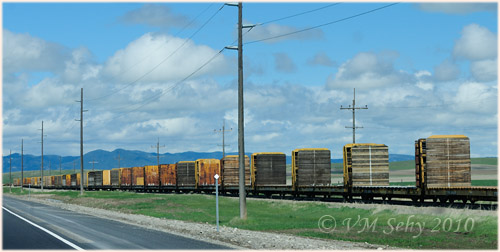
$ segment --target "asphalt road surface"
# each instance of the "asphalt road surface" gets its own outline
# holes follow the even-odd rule
[[[143,228],[119,222],[73,212],[41,204],[15,199],[4,195],[3,200],[3,249],[106,249],[110,250],[123,249],[194,249],[198,250],[213,249],[230,249],[227,247],[187,238],[163,232]]]

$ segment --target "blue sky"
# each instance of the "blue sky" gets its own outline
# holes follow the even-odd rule
[[[244,35],[244,58],[245,65],[246,151],[280,151],[289,154],[293,149],[301,147],[325,147],[332,150],[333,158],[340,158],[342,146],[352,141],[352,131],[344,127],[352,124],[352,114],[338,108],[352,103],[352,87],[357,89],[357,104],[368,105],[369,109],[357,112],[356,124],[365,127],[357,131],[357,142],[373,142],[387,144],[391,153],[412,154],[413,140],[436,134],[465,134],[471,138],[471,152],[473,156],[497,156],[497,3],[460,3],[432,4],[399,3],[358,17],[272,40],[250,42],[324,24],[387,6],[392,3],[341,3],[325,2],[312,4],[298,3],[243,3],[244,24],[261,24]],[[236,39],[237,8],[217,3],[3,3],[3,149],[17,148],[21,138],[25,138],[27,153],[39,154],[39,129],[43,119],[47,132],[46,153],[60,155],[78,155],[79,128],[73,118],[78,118],[78,103],[80,88],[84,88],[87,112],[85,150],[126,148],[148,151],[158,137],[165,143],[167,152],[198,151],[217,151],[220,136],[213,134],[213,129],[219,129],[224,118],[228,126],[236,129],[237,51],[225,50],[193,76],[182,82],[188,76]],[[237,135],[235,130],[226,137],[231,152],[237,150]]]

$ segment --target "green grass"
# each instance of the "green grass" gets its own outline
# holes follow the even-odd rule
[[[497,165],[497,158],[495,157],[491,157],[493,158],[471,158],[471,164],[475,164],[490,165]]]
[[[389,170],[391,171],[400,170],[411,169],[415,169],[415,161],[413,160],[409,160],[411,161],[404,161],[390,162],[389,165]]]
[[[220,224],[227,226],[243,229],[285,233],[303,236],[340,240],[364,242],[394,246],[403,248],[424,249],[497,249],[497,216],[475,216],[472,212],[471,217],[422,214],[398,214],[390,210],[376,211],[376,204],[372,210],[344,206],[340,207],[335,203],[330,204],[307,202],[268,201],[247,199],[248,220],[239,220],[239,205],[238,198],[220,197]],[[136,214],[141,214],[160,218],[175,219],[194,222],[215,224],[215,196],[195,194],[191,195],[183,194],[143,194],[113,191],[91,192],[85,192],[84,196],[79,196],[79,192],[74,191],[56,192],[51,191],[44,194],[53,194],[52,198],[69,203],[77,204]],[[406,223],[409,217],[412,222],[419,222],[425,227],[421,234],[416,230],[406,232],[401,230],[390,232],[391,228],[395,228],[397,223]],[[328,214],[336,219],[336,227],[334,231],[325,233],[318,228],[318,220]],[[431,232],[439,220],[443,222],[446,218],[450,218],[447,223],[452,224],[448,230],[444,231],[440,225],[438,232]],[[463,225],[467,218],[474,218],[474,229],[465,231]],[[14,188],[13,194],[20,194],[19,188]],[[374,224],[368,232],[366,224]],[[4,188],[4,193],[8,193],[9,189]],[[27,189],[22,193],[27,195]],[[359,219],[357,225],[352,225]],[[346,222],[351,219],[350,225]]]
[[[472,180],[471,182],[471,186],[498,186],[498,180]],[[415,182],[390,182],[390,185],[393,186],[415,186]]]
[[[472,186],[498,186],[498,180],[494,179],[496,180],[472,180],[471,183]]]

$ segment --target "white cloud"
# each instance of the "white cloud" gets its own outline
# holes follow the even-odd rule
[[[14,33],[6,29],[3,29],[3,74],[4,76],[8,74],[20,71],[43,71],[56,72],[60,71],[64,68],[64,64],[62,62],[69,58],[69,50],[63,46],[53,43],[45,41],[39,38],[34,37],[28,34],[20,34]]]
[[[225,112],[223,119],[232,123],[235,125],[238,125],[238,109],[234,109]],[[244,125],[246,128],[247,124],[248,124],[252,122],[254,117],[250,109],[246,108],[245,110],[244,108],[243,120],[244,118]]]
[[[488,86],[484,84],[473,82],[469,83],[465,83],[459,86],[458,90],[453,100],[456,105],[452,108],[459,112],[468,112],[480,114],[487,113],[496,113],[497,90]]]
[[[127,12],[124,16],[120,17],[119,20],[125,23],[130,24],[142,24],[155,27],[164,27],[168,28],[173,27],[182,27],[189,24],[189,19],[185,16],[172,13],[169,7],[163,5],[157,4],[145,4],[139,9]]]
[[[497,11],[497,3],[419,3],[417,5],[420,10],[430,12],[440,12],[450,14],[466,14],[470,13],[486,11],[495,12]]]
[[[321,39],[325,36],[322,31],[318,29],[314,29],[302,32],[296,32],[302,29],[300,28],[276,24],[271,24],[267,25],[259,26],[254,27],[251,31],[245,34],[244,38],[244,42],[249,42],[253,41],[267,39],[262,42],[270,43],[274,43],[287,40],[314,40]],[[293,33],[290,35],[282,36],[282,35]],[[272,39],[266,40],[269,38],[274,38]]]
[[[314,58],[309,59],[308,62],[309,65],[320,65],[329,67],[336,66],[336,63],[330,59],[326,53],[322,52],[319,52],[312,57]]]
[[[76,83],[93,78],[96,78],[100,72],[103,67],[90,63],[92,60],[92,53],[86,48],[76,48],[71,54],[71,58],[65,62],[65,67],[63,75],[63,79],[68,82]]]
[[[191,40],[186,41],[183,39],[167,35],[147,33],[131,43],[124,49],[117,51],[106,63],[103,70],[109,77],[125,82],[132,82],[140,79],[140,82],[157,81],[178,81],[188,76],[199,68],[219,52],[205,45],[197,45]],[[218,74],[229,73],[232,69],[222,53],[204,68],[198,72],[195,76],[199,76],[205,74]]]
[[[434,76],[437,81],[449,81],[454,80],[458,78],[460,74],[460,69],[457,64],[456,64],[450,60],[446,60],[434,68]]]
[[[293,61],[287,54],[283,53],[276,53],[274,54],[275,64],[275,68],[278,72],[291,73],[295,72],[297,69],[297,68]]]
[[[335,76],[329,76],[326,84],[328,88],[372,88],[405,83],[410,76],[404,72],[395,70],[393,65],[395,60],[397,57],[397,53],[391,52],[386,52],[377,54],[370,52],[363,52],[357,54],[351,59],[342,64],[339,68]]]
[[[469,60],[478,60],[493,59],[497,57],[497,36],[486,28],[476,24],[471,24],[463,28],[462,35],[455,45],[453,51],[453,56],[457,58],[461,58]]]
[[[266,134],[258,135],[260,134],[254,135],[252,137],[252,141],[257,142],[266,142],[270,140],[274,139],[281,136],[281,134],[277,133],[268,133],[270,134]]]
[[[497,74],[498,68],[497,61],[496,59],[494,60],[489,60],[475,61],[471,63],[470,68],[473,77],[478,81],[485,82],[497,80]]]

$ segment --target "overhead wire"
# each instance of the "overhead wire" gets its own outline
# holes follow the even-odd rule
[[[181,80],[177,82],[165,91],[162,90],[159,94],[153,96],[141,103],[142,105],[126,112],[121,113],[121,115],[115,117],[115,119],[132,112],[136,111],[141,108],[147,105],[151,101],[158,99],[167,93],[171,91],[185,81],[190,78],[205,67],[207,65],[220,55],[225,49],[224,47],[223,49],[222,49],[194,71],[185,77]]]
[[[314,12],[324,9],[340,4],[340,2],[338,3],[334,3],[324,6],[314,9],[291,15],[280,18],[275,19],[260,23],[256,24],[259,25],[265,25],[269,23],[272,23],[295,17]]]
[[[145,73],[135,80],[123,87],[117,90],[116,92],[123,90],[129,86],[135,83],[154,71],[155,70],[165,62],[172,56],[176,53],[189,42],[190,38],[191,39],[205,27],[222,9],[224,6],[223,4],[216,12],[193,33],[190,37],[186,38],[182,44],[165,58],[151,69]],[[124,106],[126,107],[117,108],[113,108],[113,110],[119,110],[123,108],[127,108],[131,106]],[[108,110],[110,109],[105,109]]]
[[[189,40],[195,35],[222,9],[224,5],[221,7],[198,29],[189,38],[185,39],[184,43],[175,50],[168,56],[151,70],[133,81],[125,85],[125,86],[110,93],[102,96],[90,99],[85,100],[90,101],[98,100],[103,98],[108,97],[121,91],[134,84],[140,80],[153,71],[167,60],[174,54],[184,46],[187,42]],[[138,65],[148,58],[156,51],[165,46],[169,41],[165,43],[149,53],[149,54],[134,64],[126,70],[122,72],[122,74],[130,70],[134,67]],[[214,3],[212,3],[205,9],[200,13],[185,26],[179,31],[174,35],[174,37],[179,34],[192,24],[195,20],[209,9]]]
[[[255,40],[243,43],[246,45],[274,39],[292,35],[303,32],[319,28],[325,26],[331,25],[337,23],[351,19],[371,13],[372,13],[395,5],[399,3],[393,3],[384,6],[367,11],[354,15],[340,19],[325,23],[307,28],[295,31],[274,36],[262,39]]]

